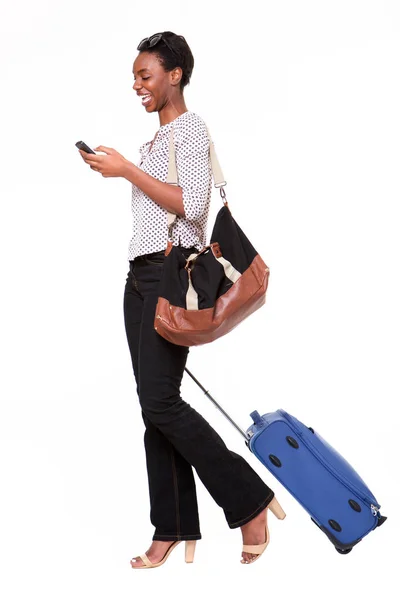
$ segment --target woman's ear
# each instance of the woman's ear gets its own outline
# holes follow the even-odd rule
[[[174,85],[178,85],[180,82],[182,78],[183,72],[181,67],[175,67],[171,72],[171,84]]]

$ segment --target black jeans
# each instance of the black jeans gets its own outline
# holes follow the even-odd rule
[[[180,397],[180,388],[189,348],[172,344],[160,336],[154,329],[154,318],[158,295],[157,291],[163,266],[164,252],[158,252],[130,261],[130,269],[127,275],[123,301],[125,325],[142,417],[145,425],[144,440],[150,499],[150,521],[156,527],[152,540],[195,540],[201,538],[195,483],[192,467],[194,467],[200,479],[215,501],[223,510],[229,527],[233,529],[244,525],[262,511],[274,497],[274,493],[251,467],[242,456],[228,449],[221,437],[200,414]],[[186,257],[196,249],[182,249]]]

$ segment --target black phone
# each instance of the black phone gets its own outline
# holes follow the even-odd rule
[[[76,147],[88,153],[95,154],[97,154],[88,146],[83,141],[78,141],[76,144],[75,143]]]

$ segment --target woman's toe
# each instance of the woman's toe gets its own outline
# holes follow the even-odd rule
[[[136,557],[132,558],[130,562],[131,562],[132,567],[135,568],[140,566],[144,563],[143,562],[140,557]]]

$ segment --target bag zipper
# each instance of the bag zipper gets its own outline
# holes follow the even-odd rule
[[[158,319],[165,323],[168,327],[169,325],[169,324],[167,320],[162,317],[158,314],[156,315],[156,319]],[[155,327],[155,330],[157,330],[157,327]]]

